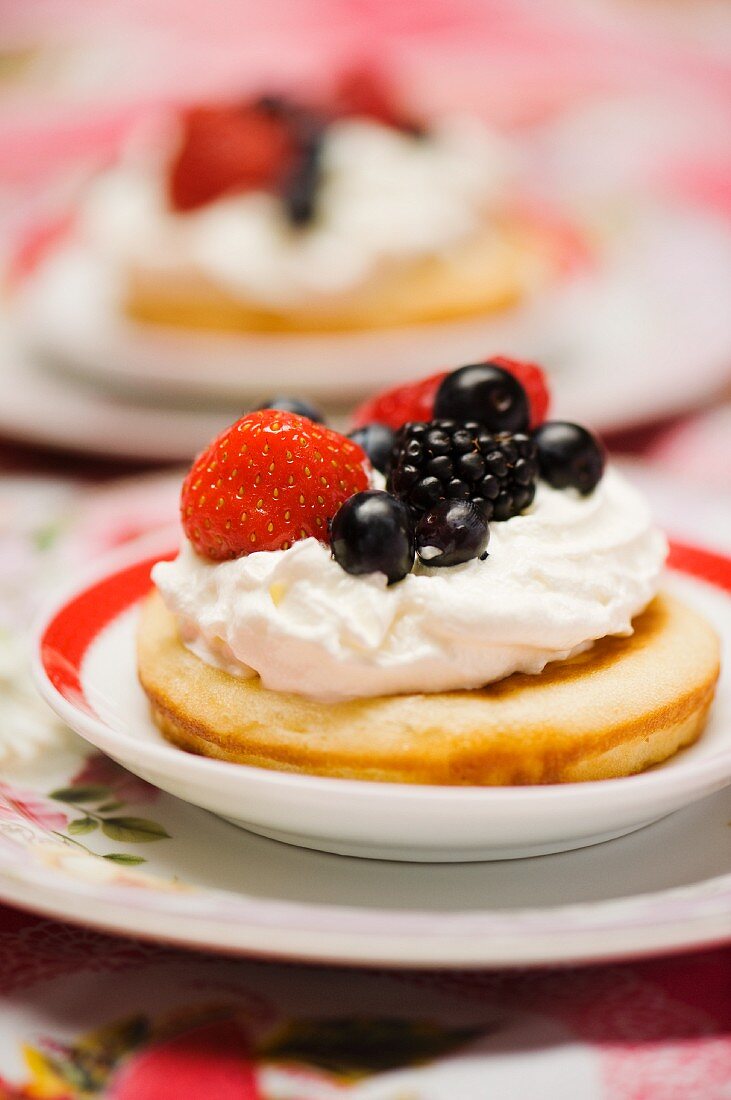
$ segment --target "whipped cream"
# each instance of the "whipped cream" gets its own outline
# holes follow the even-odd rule
[[[447,568],[429,568],[420,564],[403,580],[389,587],[384,575],[350,576],[332,559],[328,549],[311,537],[285,551],[261,552],[220,564],[201,559],[186,541],[175,561],[156,565],[152,576],[169,610],[175,615],[184,643],[204,661],[242,677],[260,676],[264,687],[328,701],[385,694],[430,692],[476,688],[516,672],[539,673],[548,662],[573,656],[603,636],[631,634],[631,621],[656,594],[667,551],[666,538],[653,526],[645,502],[620,474],[610,468],[592,495],[583,498],[573,490],[557,491],[541,482],[529,513],[492,525],[488,559]]]
[[[510,156],[504,141],[474,118],[455,118],[436,123],[426,138],[414,138],[383,125],[358,119],[336,122],[326,130],[322,153],[323,178],[319,195],[317,220],[309,227],[295,230],[288,222],[279,199],[269,193],[255,192],[221,198],[192,213],[177,214],[167,207],[163,164],[135,152],[93,181],[80,213],[80,233],[90,249],[122,268],[137,264],[160,270],[195,270],[233,295],[274,307],[345,292],[362,283],[385,261],[414,259],[445,251],[483,226],[487,209],[503,191],[511,173]]]

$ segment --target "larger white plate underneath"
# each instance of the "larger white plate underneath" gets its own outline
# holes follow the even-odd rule
[[[623,838],[573,851],[527,859],[461,864],[407,864],[326,854],[255,836],[168,794],[157,796],[153,818],[169,837],[125,850],[144,853],[145,867],[117,867],[95,857],[110,854],[111,841],[98,831],[81,838],[88,852],[76,851],[58,835],[0,817],[0,893],[9,900],[100,927],[226,951],[367,964],[493,966],[616,958],[705,945],[731,938],[730,792],[718,789],[731,777],[729,682],[726,675],[708,734],[696,748],[653,773],[631,779],[536,792],[553,798],[558,814],[578,813],[586,830],[605,813],[600,788],[613,785],[634,800],[632,788],[654,800],[653,784],[668,791],[679,783],[687,793],[701,775],[709,796]],[[93,682],[108,697],[101,718],[86,714],[85,736],[98,745],[107,737],[109,751],[143,775],[156,758],[163,787],[174,772],[176,782],[195,783],[203,770],[218,782],[234,767],[190,757],[163,744],[147,719],[134,679],[130,650],[135,602],[145,565],[138,576],[91,595],[82,590],[82,605],[75,613],[76,628],[96,639],[81,667],[80,697],[64,689],[65,703],[84,712]],[[350,784],[262,772],[258,791],[250,784],[235,814],[298,815],[310,792],[310,809],[331,832],[342,832],[342,808],[357,787],[383,788],[389,785]],[[713,583],[678,575],[672,584],[714,620],[727,646],[731,638],[731,599]],[[33,788],[48,791],[68,783],[69,763],[48,756],[31,779]],[[710,555],[708,577],[729,583],[729,560]],[[453,828],[438,806],[441,796],[458,800],[460,791],[425,791],[436,796],[430,810]],[[386,814],[392,814],[397,789],[382,798]],[[79,650],[68,653],[71,676],[84,639]],[[480,791],[460,792],[479,802]],[[584,790],[569,809],[577,787]],[[476,821],[470,808],[463,819]]]

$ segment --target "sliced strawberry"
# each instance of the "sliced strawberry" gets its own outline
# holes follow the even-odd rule
[[[434,400],[439,386],[449,372],[441,371],[424,379],[389,389],[361,404],[353,414],[353,427],[359,427],[376,422],[396,429],[409,421],[424,421],[432,419]],[[500,356],[494,356],[485,360],[496,364],[513,374],[526,390],[531,410],[531,429],[544,421],[548,410],[550,398],[543,371],[537,365]]]
[[[354,442],[325,427],[295,414],[271,409],[249,413],[224,432],[195,460],[182,488],[181,512],[184,531],[198,553],[213,560],[227,560],[254,552],[286,549],[298,540],[312,536],[327,544],[328,522],[347,498],[369,486],[368,461],[364,451]]]
[[[183,134],[180,147],[170,167],[168,187],[170,205],[178,212],[190,211],[229,193],[275,186],[294,153],[294,138],[285,118],[255,103],[241,106],[200,106],[189,109],[182,117]]]

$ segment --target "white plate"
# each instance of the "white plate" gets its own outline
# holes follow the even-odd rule
[[[199,451],[238,414],[233,410],[220,412],[170,408],[144,404],[92,385],[78,385],[64,375],[44,370],[11,332],[7,317],[0,312],[0,434],[25,444],[42,445],[73,451],[147,461],[186,461]]]
[[[731,818],[731,790],[726,789],[635,833],[599,846],[527,860],[461,864],[403,864],[337,857],[280,844],[231,826],[216,817],[152,788],[135,788],[130,775],[98,756],[85,761],[86,744],[59,745],[57,739],[31,762],[3,775],[0,791],[0,897],[47,914],[112,931],[220,951],[365,965],[494,967],[616,959],[703,946],[731,939],[731,883],[728,822]],[[169,835],[150,844],[104,836],[101,826],[79,835],[58,814],[82,817],[91,804],[72,811],[71,804],[48,796],[53,790],[89,782],[89,768],[96,783],[103,781],[126,806],[100,815],[131,814],[153,819]],[[729,597],[704,582],[680,581],[687,595],[712,617],[727,640],[730,628]],[[701,553],[689,561],[697,575],[712,574],[729,589],[729,559]],[[139,867],[119,864],[120,857],[146,859]]]
[[[604,782],[517,788],[463,788],[353,781],[299,775],[231,764],[187,754],[166,743],[149,717],[147,701],[137,681],[135,639],[140,602],[150,589],[149,568],[163,545],[166,556],[174,553],[172,542],[159,544],[151,555],[149,546],[126,551],[62,598],[45,618],[38,632],[35,672],[41,692],[59,716],[88,741],[137,774],[166,791],[257,833],[304,847],[353,856],[408,861],[462,861],[512,859],[569,850],[605,841],[639,828],[731,783],[731,684],[726,677],[720,686],[710,725],[699,743],[664,765],[642,775]],[[690,599],[703,603],[691,581],[675,579],[676,586],[691,587]],[[728,597],[724,598],[720,627],[729,633]],[[718,618],[718,595],[710,608]]]
[[[53,256],[27,288],[21,311],[21,327],[26,343],[55,368],[121,394],[167,403],[225,401],[233,409],[273,391],[289,392],[341,406],[385,386],[499,351],[535,358],[550,369],[558,405],[565,415],[607,430],[676,412],[703,400],[723,385],[731,358],[731,319],[724,294],[731,280],[731,228],[718,216],[687,208],[635,203],[606,237],[596,271],[576,277],[530,304],[498,319],[477,320],[358,335],[302,336],[219,336],[146,329],[120,317],[117,289],[108,274],[77,248]]]

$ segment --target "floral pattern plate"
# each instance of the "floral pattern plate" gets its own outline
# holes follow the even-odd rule
[[[617,958],[710,944],[731,938],[731,875],[729,871],[731,792],[724,790],[629,836],[593,848],[519,861],[456,865],[407,865],[338,857],[291,847],[248,833],[141,782],[69,734],[49,742],[43,753],[5,770],[0,796],[0,895],[9,901],[99,928],[234,953],[367,964],[489,967]],[[678,580],[728,636],[731,566],[727,558],[687,549],[675,551],[675,564],[689,574]]]

